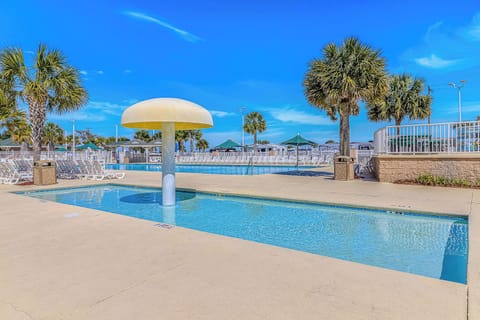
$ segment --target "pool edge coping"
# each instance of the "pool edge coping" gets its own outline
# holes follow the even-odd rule
[[[354,204],[329,202],[301,199],[277,197],[273,196],[253,195],[249,193],[241,193],[221,192],[191,188],[177,187],[176,191],[192,192],[218,196],[226,196],[264,200],[295,203],[300,204],[306,204],[321,205],[333,207],[337,207],[350,208],[362,210],[390,211],[400,213],[404,213],[436,216],[457,218],[461,218],[469,221],[470,212],[461,214],[457,213],[449,213],[410,209],[406,208],[378,207],[365,205],[359,206]],[[114,182],[110,182],[77,186],[73,187],[66,187],[39,189],[31,189],[27,191],[7,191],[8,193],[15,194],[21,194],[31,192],[61,190],[65,190],[73,188],[85,188],[97,186],[105,186],[109,185],[114,186],[124,186],[162,189],[162,187],[142,184],[123,183],[120,181],[116,181]]]

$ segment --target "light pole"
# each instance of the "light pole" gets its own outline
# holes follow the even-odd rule
[[[72,156],[74,161],[76,159],[75,148],[76,150],[75,135],[75,120],[72,120]]]
[[[246,151],[245,150],[245,146],[244,123],[244,114],[247,108],[246,107],[242,107],[240,108],[242,119],[242,152]]]
[[[449,83],[449,87],[450,86],[457,89],[458,93],[458,106],[459,118],[459,122],[463,121],[462,120],[462,109],[461,100],[461,90],[464,86],[466,82],[466,80],[460,80],[460,82],[459,84],[452,82]]]

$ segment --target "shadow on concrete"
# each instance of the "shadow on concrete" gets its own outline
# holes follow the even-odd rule
[[[333,173],[325,171],[321,171],[303,170],[296,170],[294,171],[278,172],[274,174],[284,175],[297,176],[305,176],[316,177],[320,176],[325,177],[332,177],[333,179]]]

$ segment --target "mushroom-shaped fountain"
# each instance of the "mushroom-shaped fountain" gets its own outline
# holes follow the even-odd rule
[[[175,130],[192,130],[196,129],[209,128],[213,126],[213,121],[209,112],[204,108],[196,104],[186,100],[174,98],[156,98],[139,102],[129,107],[123,112],[121,122],[122,126],[129,128],[156,130],[160,130],[162,134],[162,206],[175,206]]]

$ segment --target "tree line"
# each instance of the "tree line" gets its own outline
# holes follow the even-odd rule
[[[180,130],[175,132],[175,140],[178,145],[178,150],[181,152],[186,152],[186,142],[189,141],[189,151],[199,150],[203,152],[209,148],[208,141],[203,138],[202,130]],[[156,140],[161,140],[161,131],[155,132],[151,136],[149,130],[137,130],[134,135],[134,139],[138,139],[146,142],[150,142]]]
[[[424,119],[431,116],[431,90],[425,93],[426,88],[425,81],[406,73],[389,75],[386,70],[386,61],[379,50],[366,45],[356,38],[350,36],[339,47],[334,43],[327,44],[323,49],[321,57],[311,61],[303,82],[304,91],[307,101],[314,106],[325,111],[332,120],[339,120],[340,155],[349,155],[350,130],[350,116],[359,115],[361,103],[368,109],[368,118],[373,121],[393,121],[399,126],[405,118],[414,119]],[[62,129],[53,123],[46,123],[47,112],[61,114],[77,110],[88,102],[88,93],[82,85],[78,70],[69,64],[61,52],[55,49],[49,50],[45,45],[40,44],[31,66],[25,63],[23,51],[17,48],[7,48],[0,52],[0,123],[6,130],[6,134],[19,143],[29,141],[32,145],[35,159],[39,159],[42,144],[64,143],[73,140],[73,135],[64,137]],[[209,147],[200,130],[176,131],[176,139],[180,151],[185,152],[187,140],[191,149],[205,150]],[[254,111],[246,115],[243,129],[253,136],[255,152],[258,141],[257,134],[267,130],[266,121],[259,112]],[[114,142],[114,137],[103,138],[88,131],[79,131],[77,135],[79,142],[92,142],[98,144],[108,144]],[[160,132],[150,136],[147,130],[138,130],[134,137],[147,141],[161,138]],[[18,106],[21,101],[28,106],[26,113]]]
[[[400,125],[405,118],[414,119],[424,119],[430,117],[432,98],[430,89],[425,87],[425,81],[420,78],[415,78],[408,73],[388,75],[386,68],[386,60],[381,55],[381,51],[373,48],[363,43],[356,38],[350,36],[339,47],[334,43],[327,44],[323,49],[321,58],[311,61],[303,83],[305,95],[310,104],[325,111],[332,120],[340,120],[339,132],[340,140],[340,155],[349,157],[350,127],[350,116],[357,116],[360,111],[360,102],[364,103],[368,111],[368,118],[373,121],[394,120],[396,125]]]

